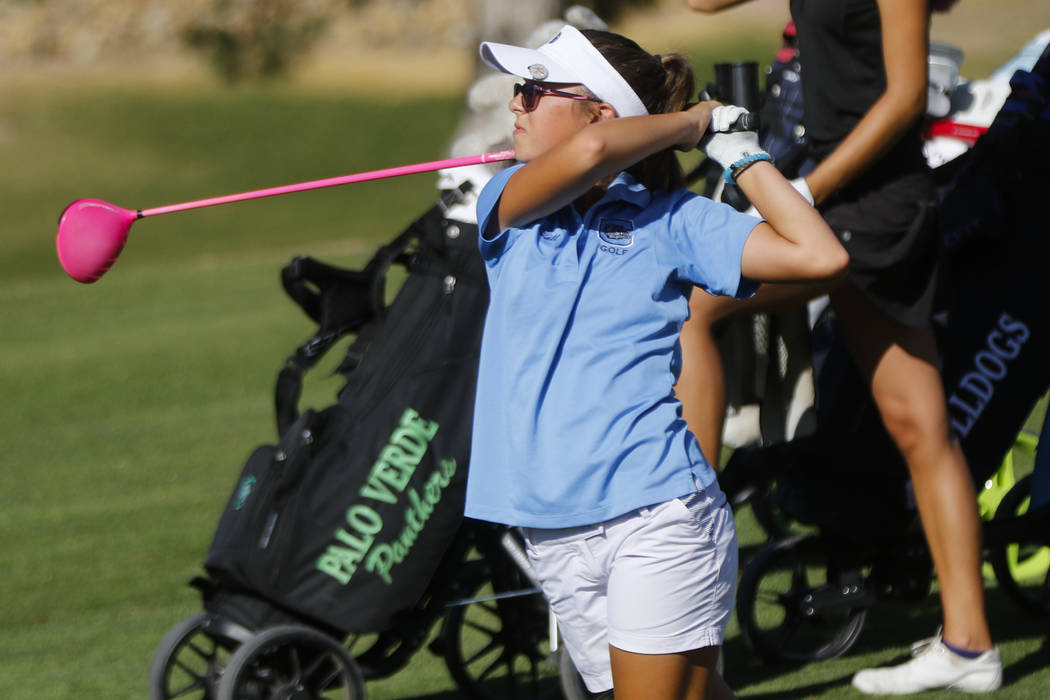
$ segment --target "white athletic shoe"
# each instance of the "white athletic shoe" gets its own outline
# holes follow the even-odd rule
[[[952,651],[944,645],[939,632],[937,636],[915,643],[912,648],[913,657],[910,661],[893,667],[861,670],[854,675],[852,685],[862,692],[874,695],[899,694],[910,694],[932,689],[946,689],[970,692],[989,692],[998,689],[1002,682],[1002,667],[998,650],[994,648],[973,659],[968,659]]]

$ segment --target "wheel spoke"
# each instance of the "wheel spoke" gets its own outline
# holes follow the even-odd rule
[[[314,674],[326,661],[330,661],[330,655],[322,653],[317,656],[313,663],[310,664],[303,670],[302,675],[304,678],[308,678]],[[339,664],[335,664],[337,668]]]
[[[478,677],[479,681],[483,681],[490,677],[502,664],[504,666],[505,660],[501,654],[495,660],[480,673]]]
[[[317,686],[317,690],[319,693],[331,688],[338,687],[342,687],[342,683],[338,686],[335,685],[335,681],[342,675],[342,672],[338,665],[334,665],[332,671],[324,678],[322,680],[321,684]]]
[[[491,641],[470,657],[464,660],[464,666],[469,666],[498,647],[498,644],[495,640]]]
[[[201,678],[198,671],[188,665],[179,658],[175,658],[173,661],[174,665],[181,669],[189,675],[195,678]]]
[[[809,588],[809,578],[806,569],[806,565],[800,561],[794,568],[792,575],[790,592],[796,592],[804,589]]]
[[[304,679],[299,649],[299,648],[291,644],[289,647],[289,659],[291,663],[290,681],[296,683],[301,683]]]
[[[217,646],[213,643],[210,650],[205,650],[193,641],[186,643],[186,647],[193,651],[202,659],[209,662],[213,660],[216,655]]]
[[[356,634],[349,637],[346,645],[348,653],[352,655],[353,650],[363,637],[364,635]]]
[[[170,698],[174,698],[182,696],[199,689],[207,689],[201,677],[195,677],[193,681],[188,685],[180,689],[173,692],[169,695]]]
[[[327,664],[332,670],[322,677],[319,685],[316,686],[318,693],[330,687],[342,687],[331,685],[342,675],[343,669],[337,654],[333,653],[324,653],[319,655],[315,661],[307,667],[303,673],[303,680],[304,682],[313,677]]]
[[[491,638],[495,638],[498,634],[500,629],[490,628],[480,623],[470,620],[464,619],[464,625],[477,631],[484,633]]]

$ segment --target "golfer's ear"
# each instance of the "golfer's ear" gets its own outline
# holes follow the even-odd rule
[[[598,104],[598,110],[594,120],[595,122],[615,118],[618,116],[613,106],[607,103],[603,102]]]

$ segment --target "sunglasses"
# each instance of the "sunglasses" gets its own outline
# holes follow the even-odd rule
[[[525,79],[524,83],[514,84],[514,96],[521,96],[523,109],[528,113],[535,109],[541,96],[546,95],[551,95],[570,99],[586,101],[603,102],[597,98],[568,92],[546,87],[532,80]]]

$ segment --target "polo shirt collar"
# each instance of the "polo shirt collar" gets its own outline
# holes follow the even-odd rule
[[[643,208],[650,204],[652,197],[651,192],[643,185],[639,183],[630,175],[626,172],[621,172],[610,185],[603,199],[622,201]]]

